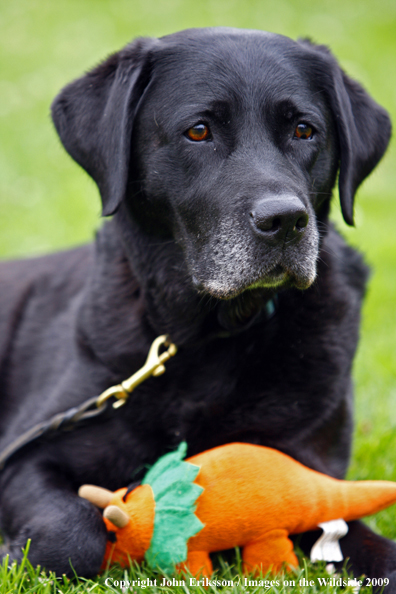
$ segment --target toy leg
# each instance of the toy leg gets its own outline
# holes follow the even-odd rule
[[[298,566],[298,561],[296,556],[293,551],[293,544],[289,538],[286,530],[279,529],[268,533],[262,539],[246,545],[243,550],[243,569],[245,573],[253,572],[254,573],[262,572],[264,575],[269,569],[273,573],[280,571],[283,564],[294,566]]]
[[[197,577],[201,576],[210,577],[213,572],[213,567],[208,553],[203,551],[189,551],[185,562],[183,565],[184,568],[188,569],[193,576]]]

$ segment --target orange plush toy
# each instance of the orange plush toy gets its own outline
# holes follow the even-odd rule
[[[183,442],[177,451],[163,456],[149,471],[142,484],[133,490],[122,489],[114,493],[98,487],[83,484],[78,494],[104,509],[104,518],[109,532],[115,533],[115,543],[108,542],[103,568],[110,560],[128,566],[130,558],[139,561],[145,559],[152,566],[170,573],[176,567],[187,567],[193,575],[211,575],[213,569],[208,553],[243,546],[244,571],[279,571],[283,564],[297,567],[298,563],[289,535],[316,529],[320,524],[339,519],[350,521],[375,513],[396,502],[396,483],[381,481],[341,481],[311,470],[282,453],[267,447],[238,443],[218,447],[183,461],[187,446]],[[317,557],[335,561],[343,558],[326,558],[326,543]]]

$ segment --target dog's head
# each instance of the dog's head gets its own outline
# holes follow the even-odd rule
[[[62,91],[53,103],[53,117],[61,139],[69,153],[97,182],[102,196],[104,216],[114,214],[122,204],[142,231],[157,241],[173,241],[182,252],[191,285],[199,292],[222,299],[232,298],[249,289],[290,285],[305,289],[314,281],[320,240],[320,224],[326,220],[331,193],[338,171],[341,206],[346,223],[353,224],[353,197],[359,185],[375,166],[385,151],[390,135],[390,123],[386,112],[373,101],[360,86],[346,77],[326,48],[264,32],[226,29],[197,29],[174,34],[158,40],[144,39],[138,40]]]

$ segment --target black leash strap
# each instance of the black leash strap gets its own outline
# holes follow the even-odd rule
[[[0,453],[0,472],[11,457],[28,445],[36,441],[40,438],[57,432],[70,430],[83,422],[100,416],[108,409],[110,400],[114,400],[111,408],[118,408],[124,404],[133,390],[144,381],[152,376],[156,377],[165,372],[165,363],[176,354],[177,350],[176,346],[170,342],[168,336],[162,335],[154,340],[150,348],[145,365],[131,376],[120,384],[109,388],[99,395],[87,400],[77,407],[73,407],[62,413],[58,413],[51,418],[32,427],[15,440]]]
[[[47,436],[60,430],[67,431],[86,420],[97,417],[105,412],[109,405],[109,401],[105,401],[99,408],[97,405],[98,396],[86,400],[81,406],[71,408],[64,412],[56,414],[50,419],[34,426],[20,436],[1,452],[0,457],[0,470],[2,470],[11,457],[26,446],[39,439],[40,437]]]
[[[71,408],[64,412],[56,414],[50,419],[40,423],[31,428],[15,440],[0,453],[0,472],[12,456],[27,446],[42,437],[48,436],[62,430],[65,431],[70,430],[84,421],[98,417],[108,410],[110,399],[114,400],[112,407],[116,409],[124,405],[131,392],[141,383],[152,376],[156,377],[165,372],[165,363],[177,353],[177,347],[169,339],[168,335],[161,335],[155,339],[150,348],[145,365],[130,377],[119,384],[111,387],[98,396],[89,399],[79,406]],[[267,320],[274,316],[277,306],[277,294],[267,302],[262,312],[246,325],[239,329],[217,333],[216,337],[227,337],[236,335],[245,330],[253,324],[261,320],[264,315]]]

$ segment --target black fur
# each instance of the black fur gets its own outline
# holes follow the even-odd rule
[[[39,442],[12,458],[0,476],[1,527],[6,541],[1,551],[18,560],[28,537],[32,539],[30,561],[57,571],[88,576],[98,572],[107,539],[99,511],[75,495],[81,483],[94,483],[114,490],[140,478],[145,467],[186,438],[190,454],[235,440],[277,447],[314,469],[342,478],[348,465],[352,424],[351,366],[358,338],[360,309],[368,272],[359,255],[345,243],[328,222],[329,202],[338,171],[341,202],[345,220],[352,224],[354,191],[380,160],[390,136],[388,115],[354,82],[346,77],[326,48],[262,32],[210,29],[186,31],[157,40],[138,40],[63,90],[53,103],[53,119],[66,150],[97,181],[102,197],[104,215],[114,214],[98,234],[95,245],[48,257],[1,264],[0,353],[1,449],[34,424],[79,403],[127,377],[144,363],[150,344],[157,335],[168,332],[180,351],[168,364],[166,375],[148,380],[132,394],[125,408],[82,428]],[[384,577],[396,570],[395,545],[356,523],[342,544],[357,573]],[[211,129],[207,139],[199,143],[188,138],[187,131],[200,122]],[[301,121],[314,129],[312,138],[298,139],[294,131]],[[275,300],[276,314],[268,318],[265,308]]]

